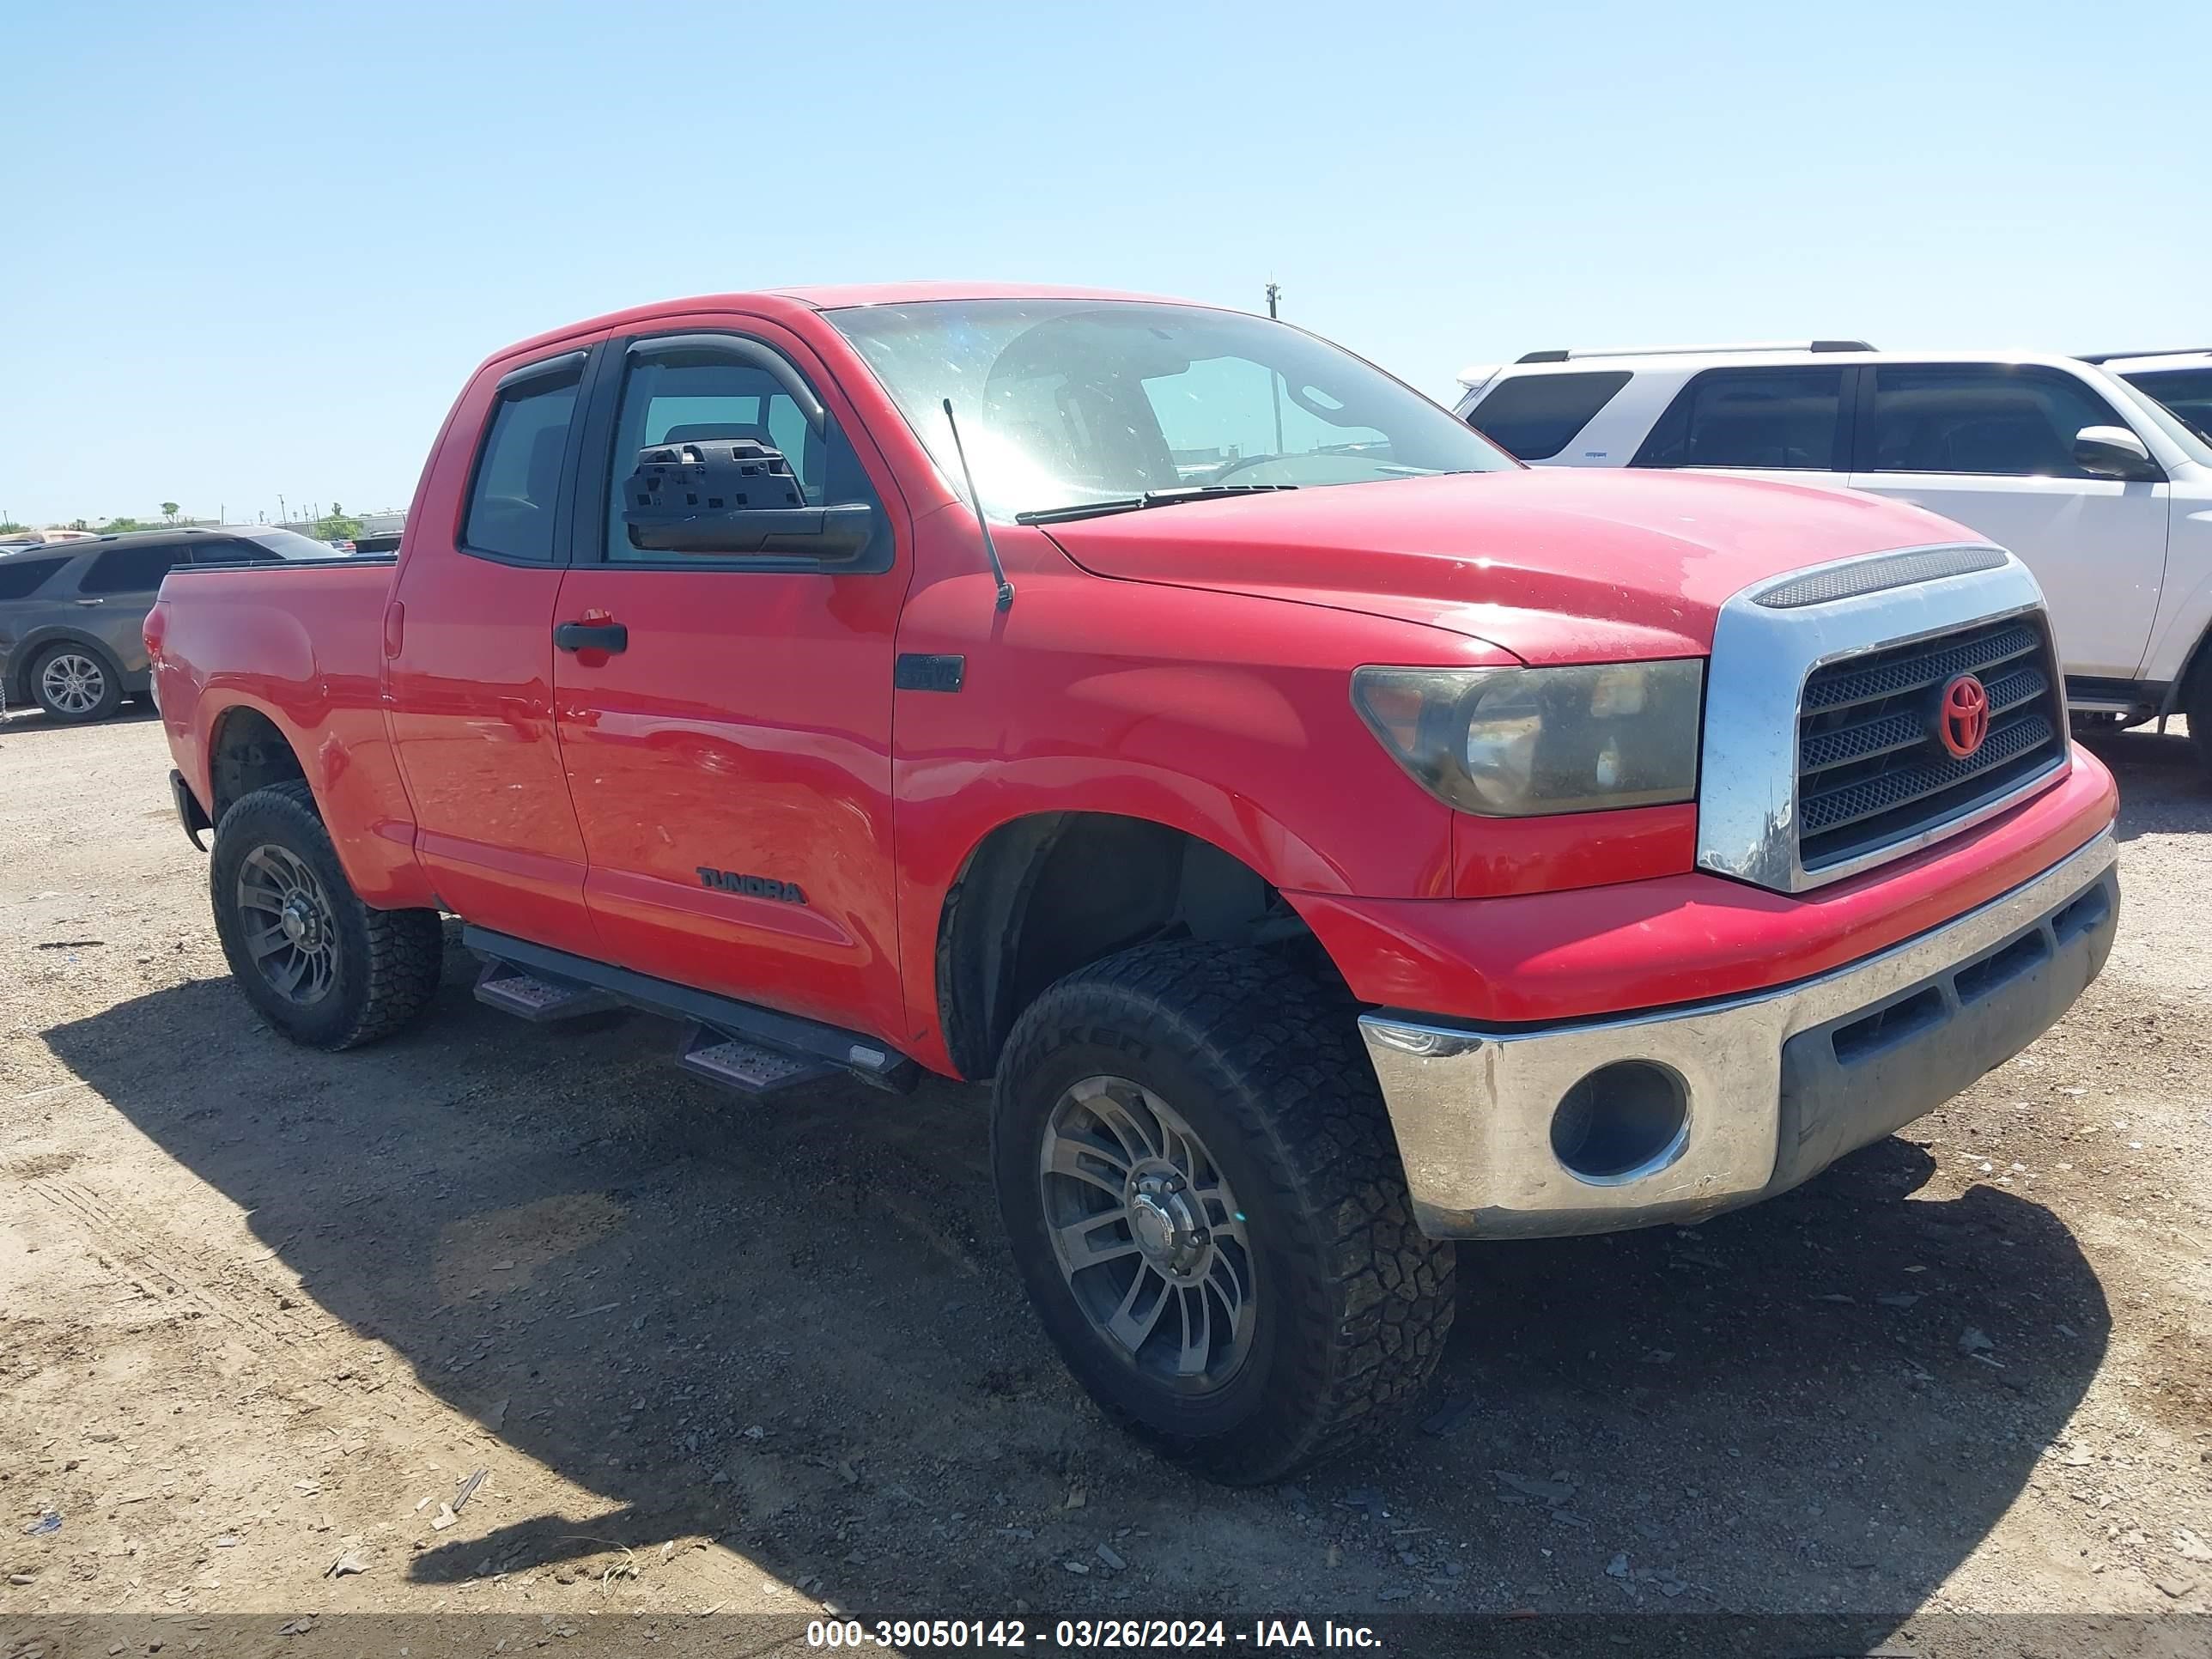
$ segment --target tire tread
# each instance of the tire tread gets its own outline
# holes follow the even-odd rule
[[[1455,1305],[1455,1248],[1422,1235],[1413,1218],[1402,1168],[1370,1064],[1355,1040],[1357,1006],[1279,959],[1251,948],[1179,942],[1139,947],[1079,969],[1048,989],[1017,1024],[998,1074],[1000,1091],[1040,1062],[1072,1030],[1123,1041],[1133,1006],[1148,1011],[1144,1036],[1178,1050],[1186,1062],[1228,1083],[1222,1097],[1242,1133],[1266,1144],[1280,1212],[1310,1230],[1323,1276],[1298,1286],[1295,1323],[1304,1337],[1294,1350],[1298,1402],[1279,1439],[1262,1452],[1249,1445],[1196,1443],[1178,1449],[1223,1479],[1245,1483],[1280,1479],[1291,1469],[1334,1458],[1389,1427],[1422,1393],[1441,1355]]]
[[[430,909],[379,909],[363,902],[347,883],[309,785],[302,779],[264,787],[240,799],[226,811],[217,831],[217,846],[243,813],[272,812],[285,819],[300,842],[299,851],[311,854],[326,886],[335,874],[337,883],[331,896],[335,904],[353,906],[367,939],[365,985],[352,1021],[331,1038],[309,1038],[272,1020],[289,1036],[332,1051],[359,1047],[390,1036],[416,1018],[434,995],[443,969],[443,931],[439,913]]]

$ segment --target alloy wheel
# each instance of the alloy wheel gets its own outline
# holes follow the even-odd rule
[[[337,940],[335,912],[319,879],[304,861],[283,847],[266,843],[248,854],[240,865],[235,887],[246,948],[256,968],[276,991],[295,1004],[304,1006],[318,1001],[330,992],[336,976]]]
[[[49,659],[41,671],[40,683],[42,700],[52,712],[78,716],[94,711],[106,694],[106,670],[96,659],[83,653],[63,652]]]
[[[1156,1094],[1128,1079],[1097,1075],[1075,1083],[1062,1094],[1045,1124],[1037,1170],[1045,1219],[1060,1273],[1094,1331],[1139,1369],[1185,1392],[1210,1393],[1227,1384],[1251,1351],[1255,1328],[1255,1261],[1245,1217],[1223,1172],[1189,1123]]]

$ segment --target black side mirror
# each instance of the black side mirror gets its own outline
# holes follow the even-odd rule
[[[643,550],[704,556],[788,556],[836,562],[855,559],[873,538],[875,510],[863,502],[810,507],[785,456],[770,446],[750,439],[720,439],[652,446],[639,451],[634,472],[624,482],[623,514],[633,548]]]

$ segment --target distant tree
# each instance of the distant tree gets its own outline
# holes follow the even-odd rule
[[[126,516],[108,520],[100,527],[104,533],[125,533],[155,527],[143,523],[134,517]]]
[[[179,505],[173,501],[165,501],[158,505],[166,522],[173,523],[179,510]]]
[[[314,521],[312,533],[318,539],[327,541],[354,540],[363,535],[363,526],[359,517],[345,515],[339,504],[334,501],[328,514]]]
[[[27,530],[30,526],[9,520],[0,520],[0,535],[14,534]]]

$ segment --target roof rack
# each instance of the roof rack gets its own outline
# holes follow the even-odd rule
[[[1816,339],[1806,340],[1726,344],[1703,344],[1623,348],[1546,349],[1528,353],[1515,361],[1519,364],[1554,363],[1592,358],[1679,355],[1712,355],[1800,350],[1815,352],[1863,352],[1876,349],[1865,341],[1848,339]]]
[[[2201,346],[2197,347],[2123,351],[2080,355],[2078,360],[2094,365],[2100,365],[2116,361],[2169,356],[2212,355],[2212,347]]]

